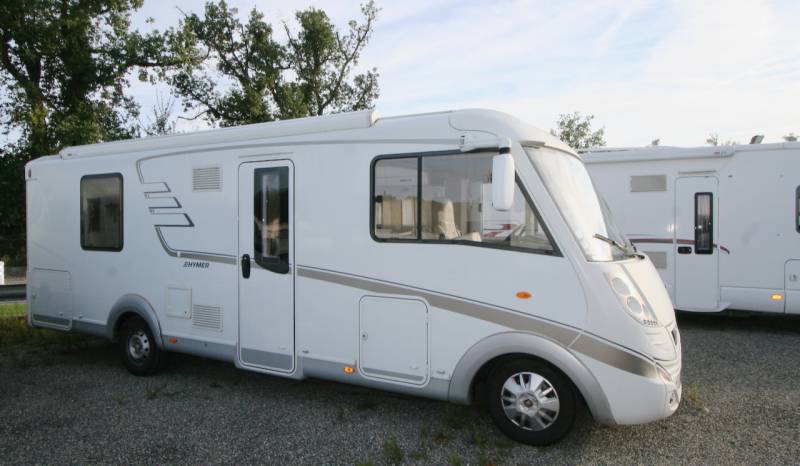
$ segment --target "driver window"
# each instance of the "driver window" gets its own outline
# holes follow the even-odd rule
[[[421,175],[421,239],[431,241],[463,241],[536,250],[549,253],[555,251],[538,216],[517,184],[514,203],[509,211],[498,211],[491,206],[491,174],[493,154],[461,154],[456,155],[423,157]]]

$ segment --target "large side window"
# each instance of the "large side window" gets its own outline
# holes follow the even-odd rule
[[[713,193],[695,193],[695,254],[712,254],[714,249],[713,236]]]
[[[381,159],[376,162],[374,172],[374,234],[377,239],[411,240],[471,244],[479,246],[502,247],[546,253],[554,253],[554,246],[531,202],[517,184],[514,203],[509,211],[496,211],[491,204],[491,171],[493,154],[458,154],[453,155],[435,155],[394,159]]]
[[[254,174],[254,240],[255,262],[263,268],[279,273],[288,273],[289,269],[289,182],[289,167],[257,168]]]
[[[90,250],[120,251],[123,247],[123,180],[120,174],[115,174],[90,175],[82,177],[80,183],[80,199],[81,203],[80,220],[81,228],[80,237],[82,249]]]

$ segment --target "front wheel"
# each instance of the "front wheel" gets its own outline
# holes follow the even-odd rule
[[[120,333],[119,340],[120,349],[124,366],[133,374],[139,376],[145,376],[153,374],[159,370],[163,357],[162,352],[159,348],[157,343],[149,327],[143,319],[138,318],[132,318],[123,323]]]
[[[576,392],[571,382],[562,374],[541,361],[531,360],[512,360],[496,368],[490,375],[486,391],[487,401],[490,413],[495,423],[504,433],[515,441],[536,446],[550,445],[562,439],[571,429],[575,420],[577,404]]]

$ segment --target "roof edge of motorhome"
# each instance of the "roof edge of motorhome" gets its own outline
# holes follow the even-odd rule
[[[774,151],[788,149],[800,149],[800,142],[785,142],[779,143],[714,146],[682,147],[668,146],[626,147],[600,147],[580,151],[585,163],[610,163],[617,162],[666,160],[704,158],[717,158],[732,157],[736,152]]]
[[[67,147],[58,152],[62,159],[99,155],[106,155],[130,151],[134,147],[138,150],[154,150],[171,148],[185,143],[191,137],[191,145],[197,145],[282,137],[308,134],[368,128],[374,125],[381,118],[374,109],[328,115],[317,116],[223,128],[218,128],[194,132],[109,142],[87,145]]]

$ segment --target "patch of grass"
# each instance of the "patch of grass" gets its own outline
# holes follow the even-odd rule
[[[145,387],[145,398],[148,400],[154,400],[158,398],[162,391],[165,387],[165,385],[159,385],[155,386],[149,386]]]
[[[448,463],[452,466],[461,466],[463,465],[463,461],[462,457],[455,453],[451,453],[448,457]]]
[[[383,447],[383,454],[389,463],[397,465],[401,464],[404,458],[404,454],[402,450],[398,445],[395,439],[392,438],[384,442]]]
[[[427,450],[423,447],[421,447],[421,448],[410,453],[409,456],[412,460],[418,461],[427,460],[428,458],[428,454]]]
[[[0,317],[0,349],[16,346],[31,346],[40,347],[53,345],[68,349],[74,348],[79,346],[86,341],[85,337],[75,334],[52,330],[28,327],[26,317],[21,317]]]
[[[700,395],[699,389],[694,385],[684,384],[683,389],[683,398],[686,403],[687,401],[689,406],[698,411],[707,413],[709,410]]]
[[[21,317],[26,315],[26,304],[22,303],[15,303],[13,304],[0,304],[0,317]]]
[[[370,399],[361,399],[355,404],[355,409],[359,411],[366,411],[373,410],[377,408],[379,404],[375,401]]]
[[[464,407],[454,407],[448,407],[444,421],[447,427],[453,430],[459,430],[474,423],[473,412],[470,408]]]
[[[433,442],[439,445],[443,445],[449,443],[450,437],[445,430],[440,428],[433,433],[432,438]]]
[[[373,460],[372,459],[368,459],[366,460],[360,461],[356,461],[354,465],[357,466],[374,466],[375,464]]]

